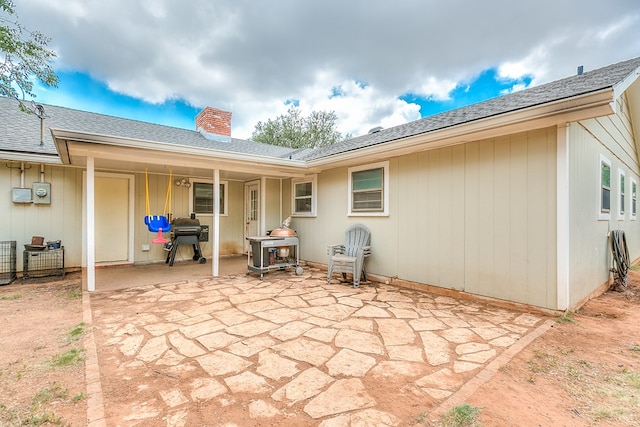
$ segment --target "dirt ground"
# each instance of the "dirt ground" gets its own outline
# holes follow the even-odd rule
[[[79,275],[69,275],[63,280],[45,282],[41,280],[22,283],[20,279],[9,285],[0,286],[0,426],[45,425],[66,425],[79,426],[86,425],[87,402],[82,336],[82,295]]]
[[[566,317],[558,318],[553,328],[529,345],[506,365],[500,368],[498,373],[469,399],[468,403],[482,409],[479,418],[484,426],[569,426],[574,427],[599,425],[604,426],[640,426],[640,272],[630,270],[627,289],[621,292],[609,291],[597,298],[591,300],[580,309]]]
[[[553,327],[500,368],[496,374],[465,402],[480,409],[478,420],[482,426],[640,426],[640,272],[631,271],[627,289],[622,292],[610,291],[591,301],[575,313],[557,319]],[[0,426],[39,425],[86,425],[87,400],[84,365],[82,361],[82,334],[86,328],[82,321],[82,300],[79,274],[69,274],[62,281],[15,283],[0,287],[0,320],[2,324],[0,335]],[[415,407],[415,414],[407,414],[405,405],[396,405],[403,412],[398,419],[413,420],[409,425],[441,425]],[[370,390],[376,399],[383,400],[388,390]]]

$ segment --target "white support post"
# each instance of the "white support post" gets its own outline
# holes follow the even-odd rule
[[[87,227],[86,232],[87,240],[86,238],[87,270],[87,290],[91,292],[95,291],[95,168],[94,157],[87,157],[87,171],[86,175],[87,179],[86,190],[87,190],[86,205],[86,209],[87,219],[86,223]]]
[[[557,200],[556,226],[557,234],[556,258],[557,260],[557,309],[562,310],[569,309],[570,299],[569,268],[570,259],[569,240],[569,160],[569,136],[570,126],[567,124],[557,126],[557,137],[556,141],[557,147],[557,188],[556,192]]]
[[[266,177],[263,176],[260,181],[260,216],[259,220],[260,220],[258,231],[260,235],[266,235],[267,230],[266,229],[266,208],[267,188]]]
[[[213,232],[211,237],[213,241],[212,256],[212,277],[218,277],[219,273],[219,240],[220,232],[219,228],[220,218],[220,184],[219,169],[213,169],[213,179],[214,183],[213,188],[214,192],[213,197],[214,204],[213,213]]]

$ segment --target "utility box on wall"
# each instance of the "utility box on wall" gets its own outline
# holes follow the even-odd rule
[[[12,202],[15,203],[32,203],[31,193],[31,189],[29,188],[13,188],[12,191]]]
[[[46,182],[33,182],[33,204],[51,204],[51,184]]]

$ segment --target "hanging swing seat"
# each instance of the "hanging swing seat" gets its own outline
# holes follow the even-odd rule
[[[172,172],[170,171],[163,215],[150,215],[149,192],[149,186],[147,169],[145,169],[146,208],[147,215],[145,216],[144,220],[150,232],[157,233],[157,237],[151,240],[153,244],[165,244],[170,241],[162,236],[162,232],[169,232],[171,229],[171,224],[169,218],[169,214],[167,214],[167,208],[170,208],[171,202],[171,194]]]
[[[162,232],[168,232],[171,228],[171,224],[166,216],[158,215],[154,215],[150,216],[145,216],[145,224],[147,225],[150,232],[158,232],[161,228]]]

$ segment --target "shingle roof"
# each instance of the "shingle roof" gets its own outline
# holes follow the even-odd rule
[[[551,102],[573,97],[609,88],[620,82],[640,66],[640,57],[595,70],[499,97],[390,128],[374,133],[353,138],[333,145],[302,153],[297,159],[302,160],[312,160],[371,146],[466,123]]]
[[[0,151],[7,151],[43,154],[57,154],[49,128],[68,130],[148,141],[219,150],[254,155],[273,157],[287,157],[293,149],[234,138],[229,143],[206,138],[195,130],[189,130],[88,112],[50,105],[44,105],[45,115],[44,147],[40,147],[40,119],[34,114],[27,114],[19,110],[17,101],[4,97],[0,97]]]
[[[640,66],[640,57],[595,70],[496,98],[369,134],[353,138],[330,146],[317,149],[293,149],[233,138],[230,143],[207,139],[199,132],[49,105],[44,105],[46,116],[44,138],[44,146],[40,146],[40,119],[35,115],[19,111],[16,101],[0,96],[0,151],[57,155],[49,129],[54,128],[148,141],[220,150],[244,154],[301,160],[313,160],[421,134],[539,105],[594,92],[611,87],[620,82]]]

